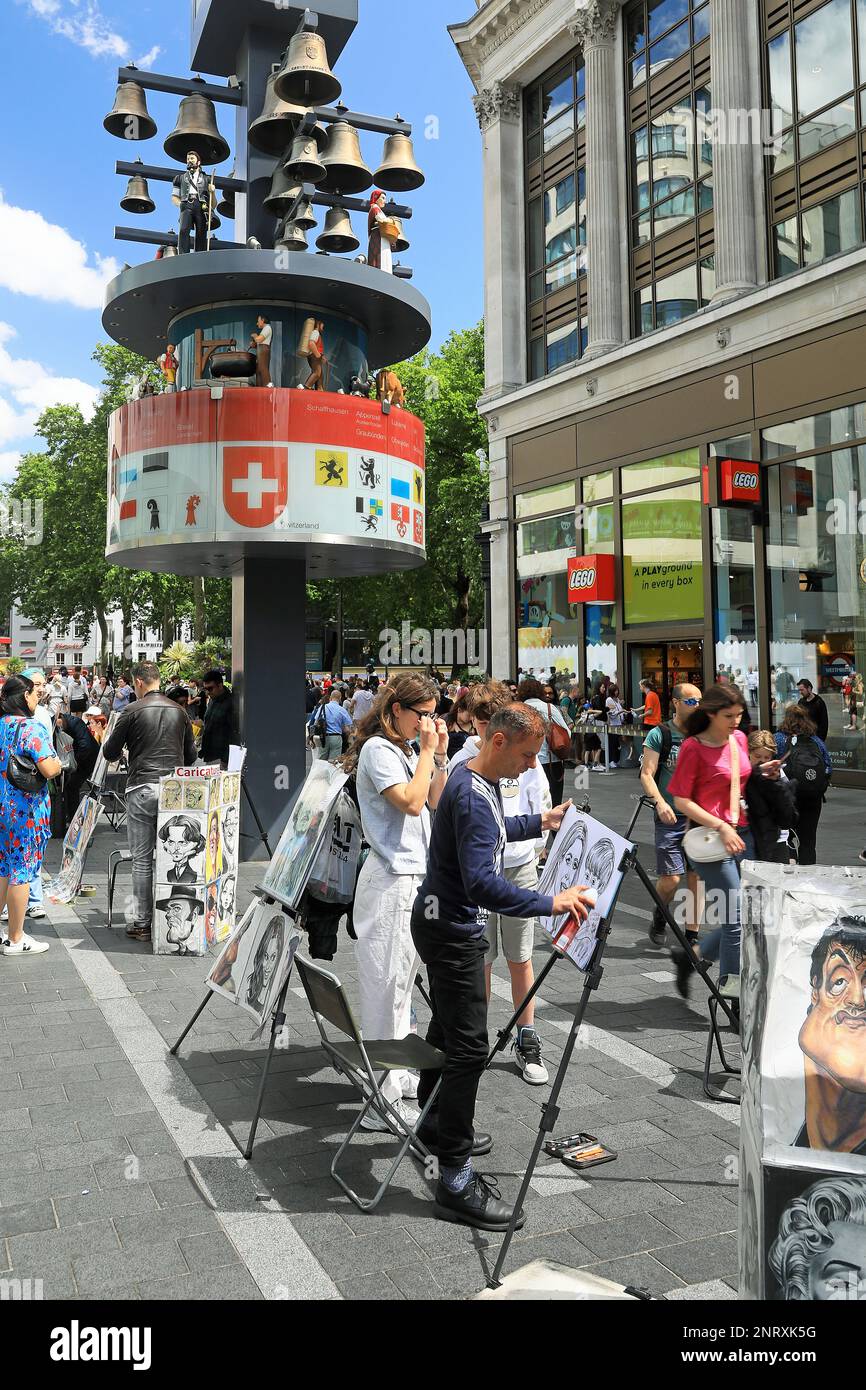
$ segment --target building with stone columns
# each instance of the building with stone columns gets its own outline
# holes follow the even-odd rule
[[[482,525],[489,548],[491,660],[495,675],[555,667],[596,688],[602,675],[617,680],[625,700],[638,706],[640,678],[651,676],[665,701],[677,679],[709,684],[719,672],[748,690],[754,724],[775,728],[804,677],[821,693],[829,712],[828,743],[839,781],[866,783],[866,240],[866,0],[477,0],[476,13],[450,32],[474,85],[484,164],[486,387],[479,405],[490,433],[490,515]]]

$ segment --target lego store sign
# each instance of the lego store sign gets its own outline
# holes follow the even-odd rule
[[[611,555],[595,555],[568,559],[568,600],[569,604],[580,603],[615,603],[615,557]]]
[[[761,503],[760,464],[753,462],[723,457],[719,462],[719,499],[722,504],[737,504],[755,507]]]

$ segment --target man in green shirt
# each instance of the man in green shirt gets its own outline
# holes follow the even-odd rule
[[[688,818],[678,813],[667,790],[675,769],[680,746],[686,735],[686,721],[700,701],[701,691],[696,685],[683,683],[674,687],[672,694],[672,719],[652,729],[645,738],[640,779],[644,794],[653,799],[655,810],[655,842],[658,878],[656,888],[666,906],[671,902],[683,876],[687,873],[688,896],[687,937],[697,940],[699,916],[697,909],[698,876],[687,870],[682,840],[688,827]],[[657,907],[649,933],[653,945],[663,946],[665,939],[665,920]]]

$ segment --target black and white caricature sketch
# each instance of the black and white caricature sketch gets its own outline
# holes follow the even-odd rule
[[[170,884],[196,884],[202,866],[193,862],[203,851],[206,843],[200,818],[189,815],[176,815],[164,823],[158,831],[159,848],[161,862],[157,872],[158,880]]]
[[[572,806],[566,814],[552,847],[544,874],[539,885],[539,892],[549,897],[574,886],[590,888],[596,893],[596,904],[585,921],[579,923],[565,915],[555,918],[541,918],[541,925],[555,940],[557,944],[580,970],[586,969],[594,952],[599,925],[609,915],[622,879],[620,866],[624,855],[632,849],[632,845],[591,817],[578,812]]]
[[[826,1174],[786,1202],[768,1252],[769,1273],[776,1285],[775,1290],[768,1286],[768,1297],[784,1301],[866,1301],[866,1183],[863,1179],[843,1174]],[[779,1170],[780,1177],[808,1179],[810,1175],[789,1173]]]
[[[158,954],[173,954],[165,946],[175,947],[174,955],[202,955],[205,950],[203,926],[204,906],[201,890],[185,885],[172,886],[169,897],[157,899],[156,905],[159,915],[157,919],[156,949]]]

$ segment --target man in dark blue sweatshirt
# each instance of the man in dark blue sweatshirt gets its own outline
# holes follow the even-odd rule
[[[505,1230],[513,1210],[501,1200],[494,1183],[472,1170],[471,1155],[490,1151],[491,1137],[473,1132],[477,1088],[487,1055],[487,1008],[484,967],[487,944],[484,934],[488,909],[514,917],[541,917],[567,913],[584,920],[595,901],[577,886],[551,898],[512,884],[501,871],[506,841],[535,839],[546,830],[558,829],[570,802],[539,815],[505,818],[499,787],[500,777],[516,778],[533,765],[545,736],[545,724],[538,712],[519,702],[497,712],[490,721],[479,754],[453,771],[439,801],[433,824],[427,871],[414,904],[411,924],[414,943],[428,971],[433,1012],[426,1040],[447,1054],[437,1103],[419,1134],[424,1142],[438,1157],[440,1165],[434,1212],[438,1217],[490,1230]],[[423,1108],[440,1073],[422,1071],[417,1100]]]

